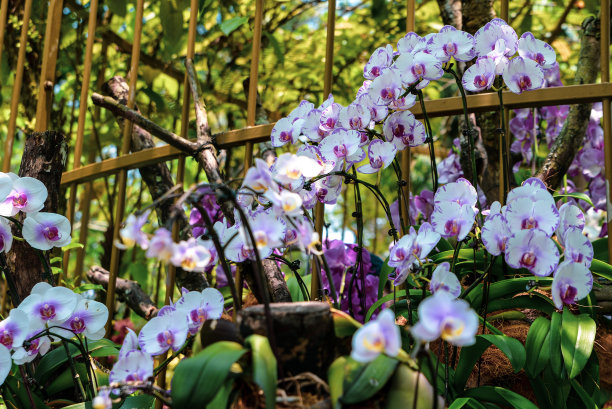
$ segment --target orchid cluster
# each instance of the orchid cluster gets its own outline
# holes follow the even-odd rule
[[[41,212],[48,195],[45,185],[37,179],[29,177],[20,177],[13,173],[0,173],[0,252],[7,252],[12,248],[13,236],[9,220],[22,224],[13,218],[21,212],[26,216],[21,227],[21,233],[24,239],[34,248],[40,250],[49,250],[55,247],[63,247],[71,242],[71,226],[67,218],[56,213]]]
[[[40,282],[33,287],[30,295],[21,302],[18,307],[11,310],[8,317],[0,322],[0,384],[3,383],[11,369],[12,362],[19,365],[31,362],[38,356],[45,355],[49,350],[53,342],[78,337],[85,337],[91,340],[100,340],[104,334],[104,326],[108,318],[108,310],[104,304],[84,297],[65,287],[58,286],[54,287],[45,282]]]

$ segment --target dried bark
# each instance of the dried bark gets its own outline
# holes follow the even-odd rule
[[[590,116],[592,104],[577,104],[571,106],[568,116],[559,135],[556,139],[542,167],[537,175],[551,190],[556,189],[561,183],[584,139]],[[600,65],[600,20],[589,16],[583,23],[582,28],[581,47],[574,84],[588,84],[596,81]]]
[[[262,260],[263,268],[263,273],[272,302],[276,303],[283,302],[291,302],[292,300],[286,281],[285,281],[281,271],[275,261],[268,259]],[[256,265],[255,261],[245,261],[243,264],[243,272],[248,285],[259,303],[264,303],[264,297],[257,285],[255,279],[256,269]]]
[[[116,283],[116,293],[121,301],[125,302],[125,304],[140,316],[148,320],[157,315],[159,309],[151,299],[142,289],[138,282],[121,278],[117,278]],[[106,289],[108,286],[109,276],[109,272],[101,267],[93,265],[87,273],[87,277],[92,283],[101,285]]]
[[[451,25],[460,30],[462,29],[462,4],[461,0],[437,0],[442,20],[445,25]]]
[[[51,131],[30,134],[26,139],[25,146],[19,172],[20,177],[28,176],[40,180],[46,187],[48,191],[48,196],[43,208],[44,212],[57,212],[60,200],[60,186],[61,176],[65,166],[68,149],[67,140],[61,132]],[[43,281],[45,268],[39,256],[39,252],[24,242],[15,241],[11,250],[7,256],[8,265],[13,274],[18,295],[20,300],[29,295],[32,288],[36,283]],[[48,252],[44,252],[42,256],[47,266],[49,262]],[[20,215],[21,221],[25,218]],[[47,278],[48,282],[53,280]]]
[[[326,372],[334,357],[334,347],[336,342],[332,315],[328,304],[319,302],[301,302],[297,303],[291,303],[271,304],[271,309],[276,345],[276,354],[280,365],[288,376],[304,372],[311,372],[321,376],[326,376]],[[245,338],[254,333],[266,336],[266,330],[264,310],[262,304],[244,309],[239,312],[237,321],[241,335]]]

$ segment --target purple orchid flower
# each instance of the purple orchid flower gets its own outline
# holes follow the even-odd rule
[[[120,235],[123,243],[116,242],[115,245],[120,248],[124,249],[132,247],[136,244],[143,249],[146,249],[148,245],[148,237],[142,230],[143,226],[147,223],[151,210],[147,210],[140,215],[129,214],[124,226],[120,231]]]
[[[364,78],[369,80],[373,80],[377,77],[381,75],[391,65],[393,58],[393,48],[389,43],[384,47],[380,47],[376,49],[366,64],[364,68]]]
[[[563,204],[559,209],[559,224],[556,233],[557,239],[561,245],[564,245],[563,237],[568,229],[572,227],[576,228],[582,231],[585,225],[585,217],[583,213],[579,207],[569,202]]]
[[[462,299],[455,299],[452,295],[445,291],[437,291],[435,294],[427,298],[420,303],[418,307],[418,312],[419,320],[411,330],[413,337],[422,342],[430,342],[440,338],[456,346],[466,346],[473,345],[476,341],[475,336],[478,329],[478,316],[470,307],[468,303]]]
[[[379,104],[378,97],[375,97],[373,93],[372,96],[368,88],[368,91],[357,98],[355,102],[369,110],[371,123],[370,124],[371,126],[373,122],[380,122],[384,120],[387,116],[389,112],[389,107],[384,104]],[[389,105],[393,104],[396,100],[395,98],[389,102]]]
[[[208,266],[212,259],[212,255],[208,249],[200,244],[195,238],[191,238],[188,240],[177,243],[174,247],[174,252],[170,260],[173,265],[187,271],[203,271]]]
[[[347,129],[359,130],[363,130],[369,127],[371,119],[370,112],[368,108],[358,103],[353,102],[349,105],[341,110],[339,114],[339,119],[341,126]]]
[[[433,36],[432,40],[428,46],[428,51],[433,55],[441,62],[448,62],[452,57],[456,60],[465,62],[474,59],[474,40],[473,36],[465,32],[461,31],[450,25],[446,25],[438,33]]]
[[[359,132],[352,130],[339,129],[333,132],[320,143],[319,147],[321,152],[325,159],[336,163],[336,169],[343,169],[346,164],[351,164],[359,162],[365,158],[365,152],[360,148],[361,138]]]
[[[285,186],[290,190],[295,191],[301,189],[304,182],[304,178],[309,178],[319,175],[325,168],[317,161],[307,156],[301,155],[294,155],[290,153],[284,153],[277,158],[272,168],[272,173],[275,180]]]
[[[44,329],[37,323],[30,322],[30,326],[26,336],[27,345],[16,347],[12,356],[14,362],[18,365],[20,365],[31,362],[38,356],[44,356],[50,349],[52,342],[51,338],[48,335],[38,336]]]
[[[472,92],[479,92],[486,89],[490,89],[493,84],[495,77],[495,63],[493,59],[486,57],[481,57],[476,60],[476,62],[465,71],[462,78],[462,84],[465,89]]]
[[[509,90],[517,94],[520,94],[525,91],[541,88],[544,83],[544,77],[541,67],[534,61],[529,59],[525,59],[521,57],[515,57],[509,62],[508,66],[504,69],[503,75],[504,83],[508,86]]]
[[[60,325],[71,316],[78,302],[77,295],[71,290],[65,287],[53,287],[49,284],[45,282],[38,282],[32,289],[30,295],[22,301],[18,308],[27,314],[32,322],[35,322],[42,326],[46,324],[50,326],[56,325]]]
[[[564,254],[565,260],[583,264],[588,268],[590,267],[594,256],[594,250],[592,244],[588,238],[583,234],[582,229],[575,227],[569,227],[565,232],[563,236],[563,240],[565,248]]]
[[[301,131],[301,126],[303,123],[303,121],[298,121],[294,122],[289,118],[283,118],[277,121],[271,132],[271,138],[272,146],[276,147],[280,147],[289,144],[295,144]]]
[[[13,240],[12,231],[10,225],[7,220],[0,216],[0,252],[4,252],[6,253],[11,249]]]
[[[585,298],[591,292],[593,284],[593,278],[591,273],[587,267],[581,263],[576,263],[567,261],[560,264],[554,276],[551,292],[554,303],[557,309],[562,309],[564,304],[569,305],[574,304],[579,300]]]
[[[426,44],[421,36],[413,32],[409,32],[402,38],[398,41],[397,45],[397,49],[400,54],[406,54],[426,50]]]
[[[410,85],[422,80],[436,80],[442,77],[443,73],[444,73],[440,61],[434,56],[423,51],[413,53],[401,54],[396,60],[393,66],[400,72],[400,77],[404,86]]]
[[[127,332],[118,354],[118,359],[124,358],[130,352],[135,351],[139,349],[138,335],[130,328],[126,328]]]
[[[320,120],[320,127],[323,132],[328,133],[333,131],[337,127],[339,118],[339,114],[343,107],[339,104],[334,102],[322,110]]]
[[[308,113],[315,108],[313,103],[306,100],[302,100],[298,106],[291,111],[287,118],[288,118],[295,122],[296,121],[303,120]]]
[[[73,314],[60,326],[66,329],[65,331],[58,329],[52,329],[52,333],[68,338],[72,338],[76,334],[81,334],[91,340],[98,340],[104,337],[105,331],[104,327],[108,319],[108,308],[103,304],[94,300],[90,300],[80,297]]]
[[[315,193],[318,201],[325,204],[335,204],[337,200],[341,193],[342,185],[342,176],[332,175],[318,180],[314,183]]]
[[[2,385],[6,379],[11,370],[12,366],[12,362],[11,355],[8,349],[2,345],[0,345],[0,385]]]
[[[535,38],[531,32],[524,32],[518,42],[518,52],[521,57],[533,60],[544,69],[549,69],[554,67],[556,63],[556,54],[553,48],[545,42]]]
[[[474,48],[477,56],[482,57],[487,56],[493,60],[496,67],[495,71],[496,75],[501,75],[508,64],[508,58],[515,54],[518,46],[518,37],[514,29],[507,24],[503,19],[495,18],[478,30],[474,36],[475,43]]]
[[[413,107],[416,103],[416,95],[411,93],[407,95],[396,99],[391,102],[388,106],[388,108],[397,111],[405,111]]]
[[[384,71],[385,72],[374,80],[368,89],[368,94],[374,105],[388,105],[401,96],[402,90],[402,79],[399,72],[396,68],[391,68]],[[373,119],[377,117],[377,115],[372,115]]]
[[[213,319],[220,319],[223,312],[224,301],[224,297],[217,289],[211,288],[207,288],[200,292],[196,291],[184,292],[181,298],[175,304],[177,310],[182,311],[187,315],[189,330],[189,335],[195,335],[201,328],[206,320]]]
[[[148,354],[142,351],[137,350],[129,352],[125,357],[118,360],[114,365],[109,376],[109,383],[117,383],[130,382],[145,381],[153,376],[154,364],[153,358]]]
[[[439,183],[444,184],[451,183],[456,181],[463,176],[463,172],[460,164],[459,155],[453,152],[451,152],[448,157],[443,160],[437,164],[437,168],[439,176]]]
[[[156,316],[146,323],[139,334],[139,344],[142,350],[148,354],[154,356],[160,355],[171,349],[175,352],[179,350],[186,341],[189,331],[188,321],[183,311],[175,310],[165,314]]]
[[[146,258],[156,258],[165,262],[169,262],[174,252],[174,243],[171,232],[165,228],[161,227],[155,233],[149,242],[149,245],[146,254]],[[199,235],[203,234],[202,230]]]
[[[12,350],[22,346],[30,327],[29,318],[27,314],[21,310],[17,309],[12,309],[9,314],[9,317],[0,322],[0,344],[9,349]]]
[[[530,198],[522,197],[508,202],[504,216],[508,224],[513,231],[517,229],[527,230],[536,228],[542,231],[550,238],[558,226],[559,220],[559,214],[552,197],[548,200],[531,200]]]
[[[436,205],[447,202],[453,202],[461,206],[468,205],[476,211],[476,203],[478,199],[478,195],[476,190],[468,180],[464,178],[459,178],[457,181],[441,186],[436,192],[434,196],[434,204]]]
[[[13,180],[10,175],[5,173],[1,172],[0,173],[0,203],[4,202],[7,197],[11,192],[13,189]]]
[[[439,291],[445,291],[455,298],[459,297],[462,289],[461,285],[455,274],[450,271],[450,265],[448,262],[444,262],[437,266],[433,273],[429,285],[429,289],[433,295],[434,294]]]
[[[389,142],[385,142],[379,139],[373,139],[370,143],[368,150],[369,163],[361,166],[357,168],[357,171],[367,174],[375,173],[388,167],[395,157],[397,150],[393,144]]]
[[[351,356],[356,362],[366,363],[375,359],[380,353],[384,353],[389,356],[397,356],[401,347],[401,339],[399,327],[395,323],[395,317],[393,312],[389,309],[384,309],[374,321],[370,321],[356,331],[352,340],[352,347]]]
[[[7,173],[12,182],[12,188],[10,192],[0,204],[0,216],[14,216],[20,211],[27,213],[39,212],[43,207],[48,195],[47,189],[43,183],[35,178],[27,177],[19,177],[13,173]],[[2,189],[5,190],[8,183],[3,177]]]
[[[431,223],[434,229],[443,237],[447,238],[454,237],[459,241],[463,240],[469,233],[472,229],[475,219],[476,213],[471,205],[461,205],[456,202],[442,202],[435,205],[434,210],[431,216]]]
[[[313,142],[318,142],[322,140],[327,134],[327,132],[320,128],[321,120],[321,116],[322,110],[318,109],[313,109],[305,116],[301,131],[304,136],[309,140]]]
[[[558,264],[559,260],[559,252],[554,242],[548,237],[546,233],[538,229],[532,229],[528,230],[520,230],[507,240],[505,256],[506,262],[514,269],[525,268],[535,275],[544,277],[549,275],[554,271]]]
[[[498,213],[488,216],[486,220],[485,220],[481,234],[482,241],[487,251],[491,254],[496,256],[499,255],[505,251],[508,238],[512,235],[509,228],[506,220],[502,214]]]
[[[399,285],[403,283],[413,268],[426,261],[426,257],[438,243],[440,239],[440,234],[428,223],[426,222],[421,225],[417,234],[414,228],[411,226],[409,233],[403,236],[390,251],[388,265],[396,268],[395,277],[389,277],[394,280],[394,285]]]
[[[383,133],[388,142],[392,142],[399,152],[407,147],[413,147],[418,146],[424,143],[426,139],[426,135],[425,128],[421,122],[415,119],[414,115],[409,111],[402,111],[398,112],[395,112],[388,116],[383,125]]]
[[[513,189],[508,193],[507,204],[519,198],[524,197],[531,199],[533,201],[550,201],[554,203],[552,196],[548,191],[545,184],[539,179],[535,177],[531,177],[524,181],[521,186]]]
[[[269,191],[263,196],[271,202],[273,211],[276,216],[298,216],[303,213],[302,206],[302,198],[298,193],[294,193],[287,190],[281,190],[279,194],[273,191]]]

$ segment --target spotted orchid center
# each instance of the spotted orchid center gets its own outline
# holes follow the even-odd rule
[[[167,331],[160,332],[157,336],[157,340],[161,347],[170,346],[174,345],[175,339],[174,334],[170,331],[165,330]]]
[[[536,255],[532,252],[525,252],[521,258],[520,263],[523,267],[529,268],[534,266],[536,262]]]
[[[49,320],[53,319],[56,315],[55,306],[51,304],[47,303],[45,303],[40,307],[39,311],[40,315],[43,320]]]
[[[561,298],[563,303],[566,304],[573,304],[575,301],[577,294],[577,289],[574,287],[568,284],[565,289],[565,290],[561,292]]]
[[[474,85],[479,88],[483,88],[487,86],[488,82],[486,76],[482,75],[476,75],[474,78]]]
[[[460,336],[464,329],[464,323],[453,318],[447,318],[442,322],[441,329],[441,338],[445,340]]]
[[[61,235],[57,227],[53,226],[48,226],[43,229],[43,234],[46,239],[50,241],[55,241],[60,240],[61,236]]]
[[[375,169],[380,169],[383,167],[384,163],[381,157],[377,157],[375,158],[370,160],[371,167]]]
[[[532,83],[530,77],[525,75],[522,75],[517,82],[520,90],[525,91],[531,89],[532,85]]]
[[[13,335],[9,330],[5,329],[0,333],[0,344],[1,344],[8,348],[12,348],[13,342]]]
[[[263,231],[256,231],[255,233],[254,231],[255,240],[257,248],[262,248],[267,247],[268,243],[268,238],[267,234]]]
[[[391,100],[395,99],[395,91],[393,88],[389,87],[385,88],[384,87],[381,91],[381,95],[382,99],[387,100]]]
[[[400,137],[400,138],[405,135],[405,127],[403,124],[397,123],[396,125],[392,127],[392,133],[394,137]]]
[[[425,70],[423,64],[416,64],[412,67],[412,71],[415,76],[421,78],[423,75]]]
[[[451,219],[453,220],[448,220],[445,224],[445,231],[446,235],[451,236],[457,235],[459,232],[459,225],[455,219]]]
[[[449,42],[443,46],[443,49],[446,55],[448,56],[452,56],[456,54],[457,52],[457,46],[455,43],[451,43]]]
[[[371,75],[375,77],[376,77],[380,76],[381,72],[381,68],[377,66],[376,66],[371,69]]]
[[[193,323],[203,324],[205,320],[206,322],[207,316],[207,311],[202,308],[197,308],[199,309],[195,309],[190,312],[190,317]]]
[[[531,216],[528,218],[523,220],[521,228],[524,230],[537,228],[538,227],[538,223],[536,219],[532,216]]]
[[[336,123],[336,119],[332,117],[328,118],[327,119],[325,122],[325,126],[329,128],[329,129],[333,129],[334,128]]]
[[[81,317],[74,317],[70,322],[70,326],[74,333],[78,334],[83,332],[84,331],[86,327],[85,322]]]
[[[13,195],[12,200],[13,207],[20,209],[24,208],[27,205],[28,199],[25,193],[15,193],[17,194]]]
[[[285,142],[289,142],[291,139],[291,133],[286,131],[281,131],[279,138],[281,141]]]
[[[345,145],[343,144],[341,144],[333,147],[333,152],[337,158],[343,158],[347,156],[348,152],[348,151]]]
[[[573,254],[572,257],[573,261],[577,263],[582,263],[584,260],[584,254],[580,253],[575,253],[577,254]]]
[[[349,120],[349,125],[351,129],[360,129],[363,127],[362,124],[361,118],[357,117],[351,117]]]
[[[381,334],[376,334],[373,339],[369,339],[366,337],[364,337],[363,344],[366,349],[373,351],[380,352],[384,351],[385,346],[385,342],[384,339]]]
[[[538,64],[543,65],[545,62],[546,61],[544,56],[540,53],[536,53],[533,57],[534,61],[536,61]]]
[[[38,352],[39,345],[40,339],[38,338],[36,339],[34,339],[29,342],[29,346],[26,348],[28,352],[28,354],[33,355],[37,354]]]

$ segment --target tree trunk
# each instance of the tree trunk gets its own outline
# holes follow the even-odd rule
[[[60,199],[60,188],[61,176],[65,166],[68,149],[67,141],[62,133],[54,131],[46,131],[31,134],[26,138],[25,145],[19,172],[20,177],[28,176],[40,180],[46,187],[48,191],[48,196],[43,208],[43,212],[57,212]],[[23,300],[30,292],[33,286],[37,283],[43,281],[45,268],[39,256],[39,251],[22,241],[14,241],[11,251],[7,255],[8,265],[13,274],[19,300]],[[44,252],[42,257],[47,265],[49,261],[48,252]],[[20,216],[21,222],[25,218]]]

